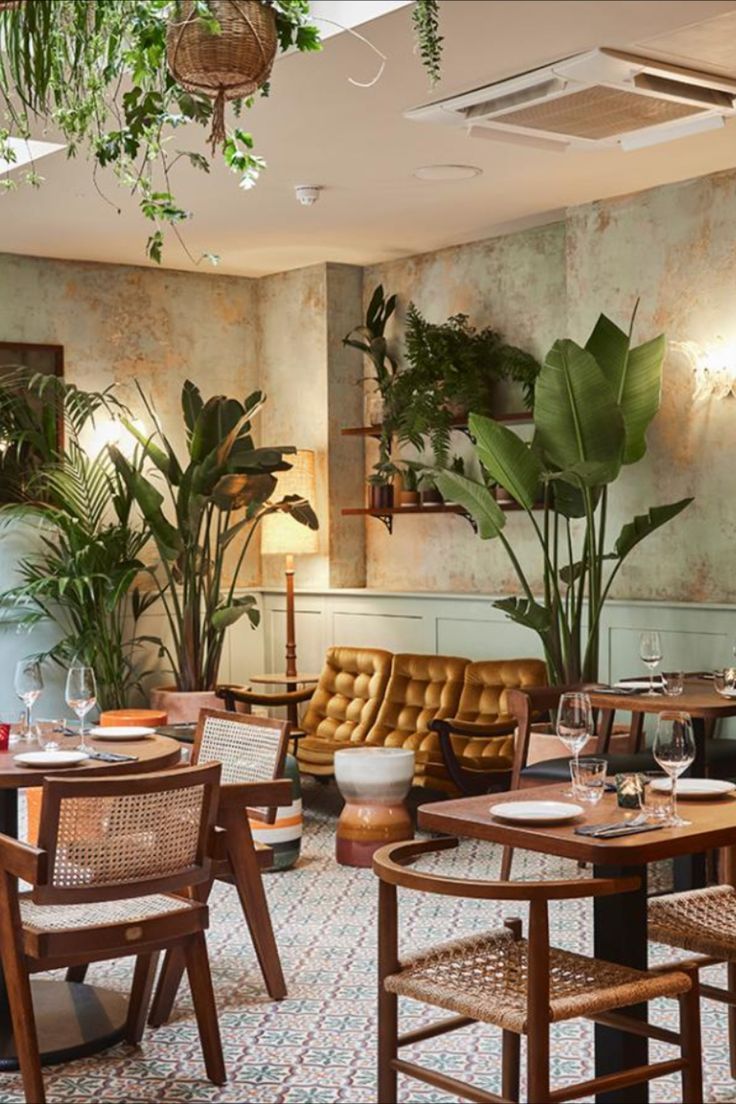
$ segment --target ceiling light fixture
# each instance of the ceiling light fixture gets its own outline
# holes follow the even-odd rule
[[[0,157],[0,175],[1,175],[33,162],[49,154],[56,152],[65,148],[63,144],[9,137],[5,144],[15,153],[15,160],[10,160]]]
[[[483,171],[479,166],[456,164],[440,164],[434,165],[422,166],[414,170],[413,176],[421,180],[430,181],[453,181],[470,179],[481,175]]]

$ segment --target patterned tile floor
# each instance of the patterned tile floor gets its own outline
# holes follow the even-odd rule
[[[334,789],[307,783],[305,795],[306,820],[303,857],[294,871],[267,876],[267,888],[289,990],[288,999],[274,1004],[265,995],[233,889],[223,886],[215,887],[209,943],[229,1077],[228,1086],[216,1090],[205,1078],[188,990],[183,986],[171,1023],[146,1033],[140,1050],[121,1045],[104,1054],[46,1071],[47,1096],[51,1102],[118,1102],[128,1104],[170,1102],[248,1102],[252,1104],[360,1104],[375,1101],[374,1077],[375,995],[375,879],[370,872],[338,867],[333,858],[335,819],[340,803]],[[495,925],[509,906],[411,896],[402,896],[402,933],[412,948]],[[475,1027],[420,1045],[421,1060],[491,1091],[500,1092],[498,1031]],[[736,1085],[729,1077],[725,1015],[720,1006],[703,1002],[704,1060],[708,1101],[736,1102]],[[592,1026],[576,1021],[554,1028],[552,1075],[562,1083],[592,1076]],[[552,910],[552,939],[561,946],[590,952],[591,909],[563,903]],[[497,874],[499,854],[495,847],[466,844],[450,856],[442,856],[443,868],[490,878]],[[514,873],[518,877],[576,877],[575,864],[523,854]],[[97,983],[124,990],[130,982],[131,960],[93,966],[89,976]],[[455,1098],[404,1079],[400,1087],[401,1104],[443,1104]],[[0,1081],[0,1101],[14,1104],[23,1100],[18,1076],[5,1074]],[[679,1101],[679,1081],[663,1079],[652,1084],[652,1101]],[[417,1026],[432,1015],[416,1005],[405,1007],[403,1025]],[[674,1024],[673,1004],[658,1002],[652,1018],[663,1024]],[[654,1047],[653,1052],[670,1057],[672,1048]],[[665,957],[654,947],[653,959]]]

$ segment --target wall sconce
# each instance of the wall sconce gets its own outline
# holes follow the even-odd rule
[[[731,395],[736,397],[736,343],[723,342],[706,349],[694,341],[672,342],[673,347],[683,353],[691,364],[695,383],[694,400],[713,398],[723,399]]]
[[[109,445],[116,445],[125,456],[131,457],[136,445],[135,440],[118,418],[106,416],[99,416],[86,434],[85,445],[86,450],[89,455],[95,457]],[[145,432],[145,427],[141,419],[133,419],[132,423],[140,432]]]

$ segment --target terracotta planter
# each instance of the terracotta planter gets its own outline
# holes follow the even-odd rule
[[[419,505],[420,499],[419,493],[416,491],[403,490],[402,488],[399,495],[399,505],[403,507],[414,507]]]
[[[392,484],[370,484],[370,508],[376,510],[393,508],[394,502],[394,489]]]
[[[444,501],[442,496],[435,486],[430,488],[422,489],[421,494],[421,501],[422,505],[441,505]]]
[[[172,686],[154,688],[150,693],[150,704],[151,708],[168,714],[168,724],[187,723],[196,723],[201,709],[205,708],[224,709],[224,702],[217,697],[213,691],[205,691],[183,692]]]

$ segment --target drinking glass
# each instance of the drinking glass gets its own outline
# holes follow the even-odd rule
[[[684,826],[690,822],[678,817],[676,787],[677,779],[693,762],[695,755],[695,744],[691,719],[689,713],[674,711],[665,711],[659,714],[653,749],[653,754],[656,761],[672,782],[672,794],[671,815],[668,823],[673,826]]]
[[[600,758],[586,758],[573,759],[570,765],[573,793],[576,798],[592,805],[597,804],[603,797],[605,790],[607,767],[607,761]]]
[[[18,660],[15,669],[14,688],[16,694],[24,704],[25,714],[22,737],[29,742],[34,736],[31,722],[33,706],[42,693],[44,686],[40,663],[31,659]]]
[[[655,696],[654,683],[654,673],[662,658],[662,649],[659,631],[643,631],[640,636],[640,648],[639,652],[641,660],[648,666],[650,673],[650,688],[648,692],[648,696]]]
[[[66,702],[80,720],[80,733],[79,748],[82,750],[86,748],[84,719],[88,712],[96,705],[96,683],[93,668],[86,666],[74,666],[69,668],[66,685]]]
[[[39,743],[43,751],[54,752],[60,750],[61,746],[59,738],[64,733],[64,725],[62,720],[52,719],[41,719],[37,722],[36,731]]]
[[[558,737],[571,753],[575,766],[578,761],[580,752],[593,732],[592,711],[589,697],[586,693],[578,692],[568,692],[561,696],[557,710],[556,731]],[[574,791],[570,790],[566,795],[574,797]]]
[[[641,787],[639,793],[641,816],[646,822],[663,824],[667,822],[671,816],[672,796],[672,787],[652,786],[653,782],[669,781],[668,775],[649,772],[641,777]]]
[[[665,695],[673,697],[681,695],[684,691],[684,672],[680,671],[678,672],[667,672],[662,674],[662,682]]]

